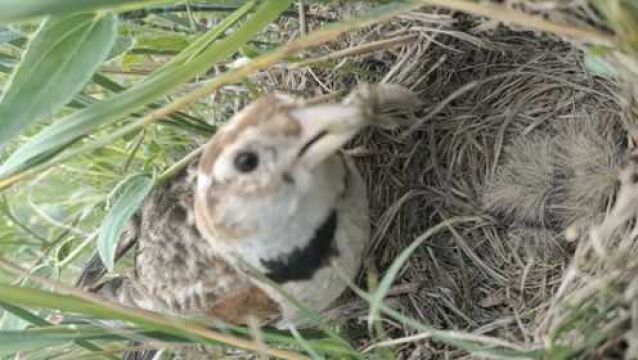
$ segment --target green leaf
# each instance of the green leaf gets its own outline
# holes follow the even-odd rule
[[[141,8],[153,4],[175,2],[170,0],[0,0],[0,23],[5,23],[22,21],[47,15],[65,15],[73,13],[86,12],[105,9],[115,9],[120,10]]]
[[[144,175],[135,175],[125,180],[121,185],[121,193],[117,200],[108,213],[101,226],[97,242],[98,251],[103,262],[109,270],[113,269],[115,252],[120,234],[129,220],[141,205],[146,196],[152,188],[153,182],[150,178]]]
[[[229,57],[250,40],[255,34],[272,21],[289,6],[290,0],[284,1],[265,1],[243,25],[222,39],[218,39],[254,5],[254,1],[248,2],[242,7],[227,17],[218,25],[198,39],[152,76],[123,92],[75,113],[51,126],[46,128],[12,154],[0,168],[0,177],[6,176],[35,163],[42,162],[46,158],[58,153],[62,147],[91,132],[98,126],[117,120],[144,107],[144,105],[170,93],[174,88],[186,82],[191,78],[209,68],[214,64]]]
[[[13,314],[5,311],[1,317],[0,315],[0,330],[21,330],[26,328],[29,324],[28,322]]]
[[[129,36],[118,36],[107,57],[107,60],[111,60],[118,57],[122,55],[128,51],[133,47],[134,43],[134,39]]]
[[[4,44],[23,37],[22,34],[10,28],[2,27],[4,28],[0,28],[0,45]]]
[[[18,306],[2,302],[0,302],[0,306],[5,310],[5,314],[10,314],[22,320],[27,324],[32,324],[40,326],[47,326],[51,324],[48,321],[33,313]],[[1,328],[4,330],[10,330],[9,328]],[[15,330],[17,329],[10,329]]]
[[[44,117],[53,113],[71,100],[75,94],[86,84],[98,67],[106,58],[115,40],[117,27],[117,18],[111,14],[77,14],[63,17],[50,18],[44,22],[31,42],[19,65],[15,69],[9,85],[0,102],[0,144],[4,143]]]

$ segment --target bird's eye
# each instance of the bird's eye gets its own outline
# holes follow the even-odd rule
[[[259,164],[259,159],[258,155],[254,152],[250,151],[245,151],[247,152],[242,152],[237,155],[234,160],[234,165],[237,170],[243,173],[247,173],[252,171],[256,169]]]

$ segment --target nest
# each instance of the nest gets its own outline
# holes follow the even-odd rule
[[[439,224],[446,224],[419,245],[395,279],[385,301],[400,312],[438,329],[474,335],[484,354],[497,347],[529,353],[541,348],[550,356],[597,358],[619,355],[628,358],[638,357],[638,255],[635,174],[625,162],[631,146],[627,130],[633,126],[631,95],[611,79],[595,76],[585,68],[581,48],[552,36],[490,24],[480,19],[433,9],[405,14],[391,22],[351,34],[316,51],[325,54],[382,39],[411,35],[415,38],[401,46],[348,58],[339,58],[300,69],[278,68],[254,76],[251,80],[267,90],[281,90],[314,98],[347,92],[360,81],[398,83],[419,93],[424,105],[417,112],[402,116],[400,125],[390,129],[374,128],[361,135],[348,147],[367,179],[374,234],[366,274],[384,273],[399,254],[423,234]],[[403,352],[406,358],[467,357],[467,350],[432,340],[426,334],[419,341],[406,342]],[[353,328],[367,315],[367,303],[347,295],[340,310],[347,309]],[[389,320],[383,323],[390,338],[414,335],[414,329]],[[313,8],[328,18],[334,8]],[[238,89],[227,89],[216,96],[229,96]],[[580,21],[587,15],[577,11],[570,14]],[[358,7],[349,7],[346,12],[357,12]]]

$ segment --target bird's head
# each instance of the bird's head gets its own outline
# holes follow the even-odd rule
[[[379,110],[406,108],[416,103],[414,95],[406,89],[393,85],[373,86],[364,85],[357,88],[341,103],[310,105],[283,95],[268,95],[254,102],[238,113],[218,131],[204,148],[198,167],[194,214],[197,226],[201,233],[223,255],[233,255],[226,258],[240,258],[257,267],[262,264],[307,247],[317,233],[321,234],[324,227],[330,227],[335,210],[348,193],[349,170],[342,158],[336,156],[340,148],[373,120],[381,119]]]
[[[329,186],[330,176],[340,177],[334,171],[326,170],[324,165],[335,162],[330,161],[341,147],[366,125],[367,119],[362,107],[353,103],[307,105],[283,95],[268,95],[254,102],[238,113],[216,133],[205,147],[199,164],[197,186],[195,194],[195,214],[198,227],[205,237],[212,241],[220,241],[249,236],[251,231],[259,231],[259,222],[269,221],[272,228],[289,217],[295,202],[308,200],[308,193],[324,191],[329,193],[319,195],[316,206],[329,207],[330,204],[321,205],[338,191],[338,186]]]
[[[232,120],[220,129],[205,147],[199,164],[198,181],[198,190],[224,185],[251,196],[257,196],[263,191],[281,186],[294,181],[295,174],[301,170],[311,170],[335,153],[342,145],[353,137],[366,123],[365,119],[360,107],[352,105],[333,104],[309,106],[303,106],[301,102],[283,95],[268,95],[254,102],[234,116]]]

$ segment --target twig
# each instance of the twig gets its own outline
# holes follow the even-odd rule
[[[307,66],[311,64],[332,60],[348,56],[360,55],[386,49],[405,44],[417,38],[417,35],[407,35],[394,38],[376,41],[330,53],[326,55],[294,63],[289,66],[290,69],[295,69]]]
[[[305,36],[307,33],[306,11],[305,10],[304,0],[298,0],[298,1],[299,23],[301,36]]]
[[[477,3],[473,1],[463,0],[418,0],[423,4],[436,6],[464,12],[497,20],[507,24],[513,24],[531,28],[571,38],[586,43],[613,47],[617,47],[617,42],[614,37],[602,33],[592,28],[577,27],[545,20],[540,17],[509,9],[504,6],[484,3]]]
[[[136,10],[123,13],[121,17],[125,19],[140,19],[152,14],[165,14],[191,11],[200,12],[231,12],[236,10],[238,6],[215,4],[204,4],[198,5],[192,4],[186,4],[182,5],[167,6]]]
[[[204,144],[185,156],[157,177],[156,184],[159,184],[171,179],[174,176],[180,171],[191,163],[195,159],[200,155],[204,148]]]
[[[187,5],[181,5],[169,6],[137,10],[131,11],[121,14],[122,18],[128,20],[137,20],[142,19],[152,14],[159,15],[163,14],[187,12],[187,11],[196,12],[230,12],[235,11],[238,7],[234,5],[210,4],[189,4]],[[326,17],[314,14],[307,14],[307,17],[320,21],[335,21],[336,19]],[[288,10],[281,15],[292,18],[296,16],[294,10]]]

